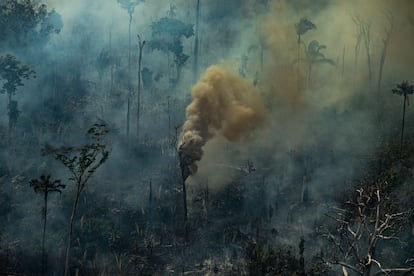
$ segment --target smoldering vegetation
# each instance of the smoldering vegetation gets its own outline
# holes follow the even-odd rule
[[[414,121],[410,98],[414,91],[413,83],[414,55],[411,50],[414,22],[410,13],[414,7],[410,0],[383,1],[239,0],[209,0],[135,1],[131,0],[77,1],[40,0],[36,1],[5,0],[0,3],[0,95],[4,100],[0,107],[0,270],[3,275],[372,275],[414,272],[413,199]]]

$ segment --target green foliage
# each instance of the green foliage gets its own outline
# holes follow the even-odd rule
[[[179,39],[182,37],[188,38],[194,35],[193,25],[191,24],[187,24],[177,19],[168,17],[164,17],[159,20],[155,22],[152,23],[151,26],[153,36],[162,36],[169,35],[173,37],[175,39]]]
[[[172,52],[174,55],[176,64],[178,68],[179,68],[185,64],[189,57],[189,56],[183,53],[183,47],[182,38],[188,38],[194,35],[193,24],[187,24],[177,19],[168,17],[164,17],[159,20],[151,24],[153,39],[150,43],[150,47],[154,50],[158,50],[166,52]]]
[[[25,65],[21,65],[21,62],[11,55],[7,54],[6,56],[0,56],[0,79],[4,80],[2,90],[1,88],[0,93],[7,93],[11,95],[15,94],[18,86],[23,86],[22,79],[29,79],[35,76],[35,72],[29,66]]]
[[[70,170],[72,177],[69,179],[77,183],[79,191],[83,190],[89,179],[94,173],[107,159],[109,155],[109,151],[106,145],[102,143],[105,136],[108,132],[108,130],[105,124],[96,123],[86,132],[91,141],[92,142],[79,147],[65,147],[55,148],[49,145],[46,146],[42,151],[43,155],[51,154],[66,167]]]
[[[37,42],[45,42],[50,34],[59,32],[63,26],[60,16],[54,11],[48,12],[45,4],[40,4],[36,1],[30,0],[3,0],[0,4],[0,48],[7,46],[11,48],[16,47],[32,45]]]

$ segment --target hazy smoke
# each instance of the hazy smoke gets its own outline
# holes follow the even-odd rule
[[[195,162],[201,160],[203,153],[202,147],[215,135],[220,134],[230,141],[237,141],[246,136],[264,121],[265,115],[265,109],[258,90],[247,80],[243,79],[229,70],[216,66],[210,66],[192,89],[193,101],[186,109],[187,119],[184,125],[179,144],[180,161],[184,180],[190,175],[194,174],[197,170],[197,166]]]

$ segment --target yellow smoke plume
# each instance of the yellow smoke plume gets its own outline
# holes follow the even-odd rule
[[[202,156],[202,148],[215,134],[220,134],[230,141],[237,141],[245,137],[263,122],[265,117],[265,108],[260,96],[258,89],[253,86],[249,81],[238,76],[228,69],[217,66],[210,66],[192,89],[193,102],[186,108],[186,115],[187,119],[184,125],[179,144],[180,161],[184,180],[190,175],[194,174],[197,170],[197,166],[195,162],[201,160]]]

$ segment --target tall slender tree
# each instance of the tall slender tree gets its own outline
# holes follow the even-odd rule
[[[359,32],[358,37],[358,47],[361,40],[362,38],[364,43],[367,59],[368,75],[369,87],[370,91],[372,87],[372,75],[373,75],[372,71],[371,50],[371,24],[369,21],[365,21],[358,16],[354,18],[353,19],[354,23],[356,24]],[[359,52],[359,47],[358,50]]]
[[[29,79],[35,77],[35,72],[27,65],[21,65],[21,62],[13,56],[9,54],[5,56],[0,56],[0,79],[3,80],[3,86],[0,90],[0,93],[8,95],[8,100],[9,134],[9,140],[11,139],[11,135],[12,129],[18,118],[19,110],[18,112],[17,101],[12,100],[12,96],[16,94],[17,88],[24,85],[22,81],[25,79]]]
[[[137,118],[136,125],[137,123],[136,130],[137,140],[139,143],[139,134],[140,116],[141,96],[141,71],[142,59],[142,55],[143,49],[146,43],[146,41],[141,39],[141,35],[137,35],[138,39],[138,48],[139,52],[138,63],[138,78],[137,97]]]
[[[67,276],[69,273],[69,264],[72,234],[75,217],[77,213],[80,196],[88,183],[89,179],[96,171],[107,159],[109,155],[109,151],[103,141],[105,136],[108,132],[106,125],[101,123],[97,123],[90,128],[87,133],[92,142],[79,147],[65,147],[55,148],[51,146],[47,146],[41,151],[44,155],[49,154],[53,155],[55,159],[59,161],[69,170],[71,175],[70,179],[75,185],[75,196],[70,217],[66,251],[64,275]]]
[[[388,20],[388,25],[385,29],[385,37],[382,39],[383,47],[381,54],[379,71],[377,87],[377,92],[380,93],[381,91],[381,86],[383,71],[384,66],[388,47],[393,32],[394,24],[394,19],[392,14],[388,14],[387,18]]]
[[[308,88],[309,88],[311,84],[311,80],[312,66],[315,64],[326,63],[331,65],[335,65],[334,61],[330,59],[325,57],[325,55],[321,53],[321,49],[326,49],[326,45],[320,45],[318,41],[314,40],[309,43],[309,44],[306,51],[306,61],[308,65]]]
[[[406,105],[410,103],[409,102],[408,96],[414,93],[414,86],[409,84],[408,81],[404,81],[401,83],[396,85],[396,86],[397,87],[392,89],[392,93],[403,96],[404,97],[403,106],[403,112],[401,129],[400,148],[400,156],[402,156],[403,142],[404,129],[405,125],[405,121]]]
[[[297,42],[298,46],[297,53],[297,58],[298,62],[297,73],[298,90],[299,92],[301,88],[300,77],[300,59],[301,61],[300,52],[300,48],[302,43],[301,38],[304,34],[310,30],[315,29],[316,29],[316,27],[311,21],[306,18],[301,18],[299,22],[295,25],[297,37]]]
[[[194,82],[195,82],[198,76],[198,69],[199,49],[199,34],[200,14],[200,0],[196,0],[196,12],[195,29],[194,48],[194,61],[193,66]]]
[[[129,16],[128,33],[128,91],[129,89],[127,100],[127,112],[126,133],[127,137],[129,136],[130,128],[130,114],[131,100],[133,92],[131,77],[131,67],[132,63],[131,58],[131,29],[132,19],[135,8],[139,3],[143,1],[144,0],[117,0],[117,1],[121,6],[123,9],[127,10]]]
[[[61,183],[61,180],[51,180],[51,175],[41,175],[39,179],[32,179],[29,183],[36,193],[43,193],[44,197],[43,218],[43,223],[42,246],[42,274],[45,275],[46,271],[46,267],[47,263],[45,251],[45,238],[46,234],[47,214],[47,209],[48,197],[49,193],[56,192],[61,193],[65,186],[65,185]]]

